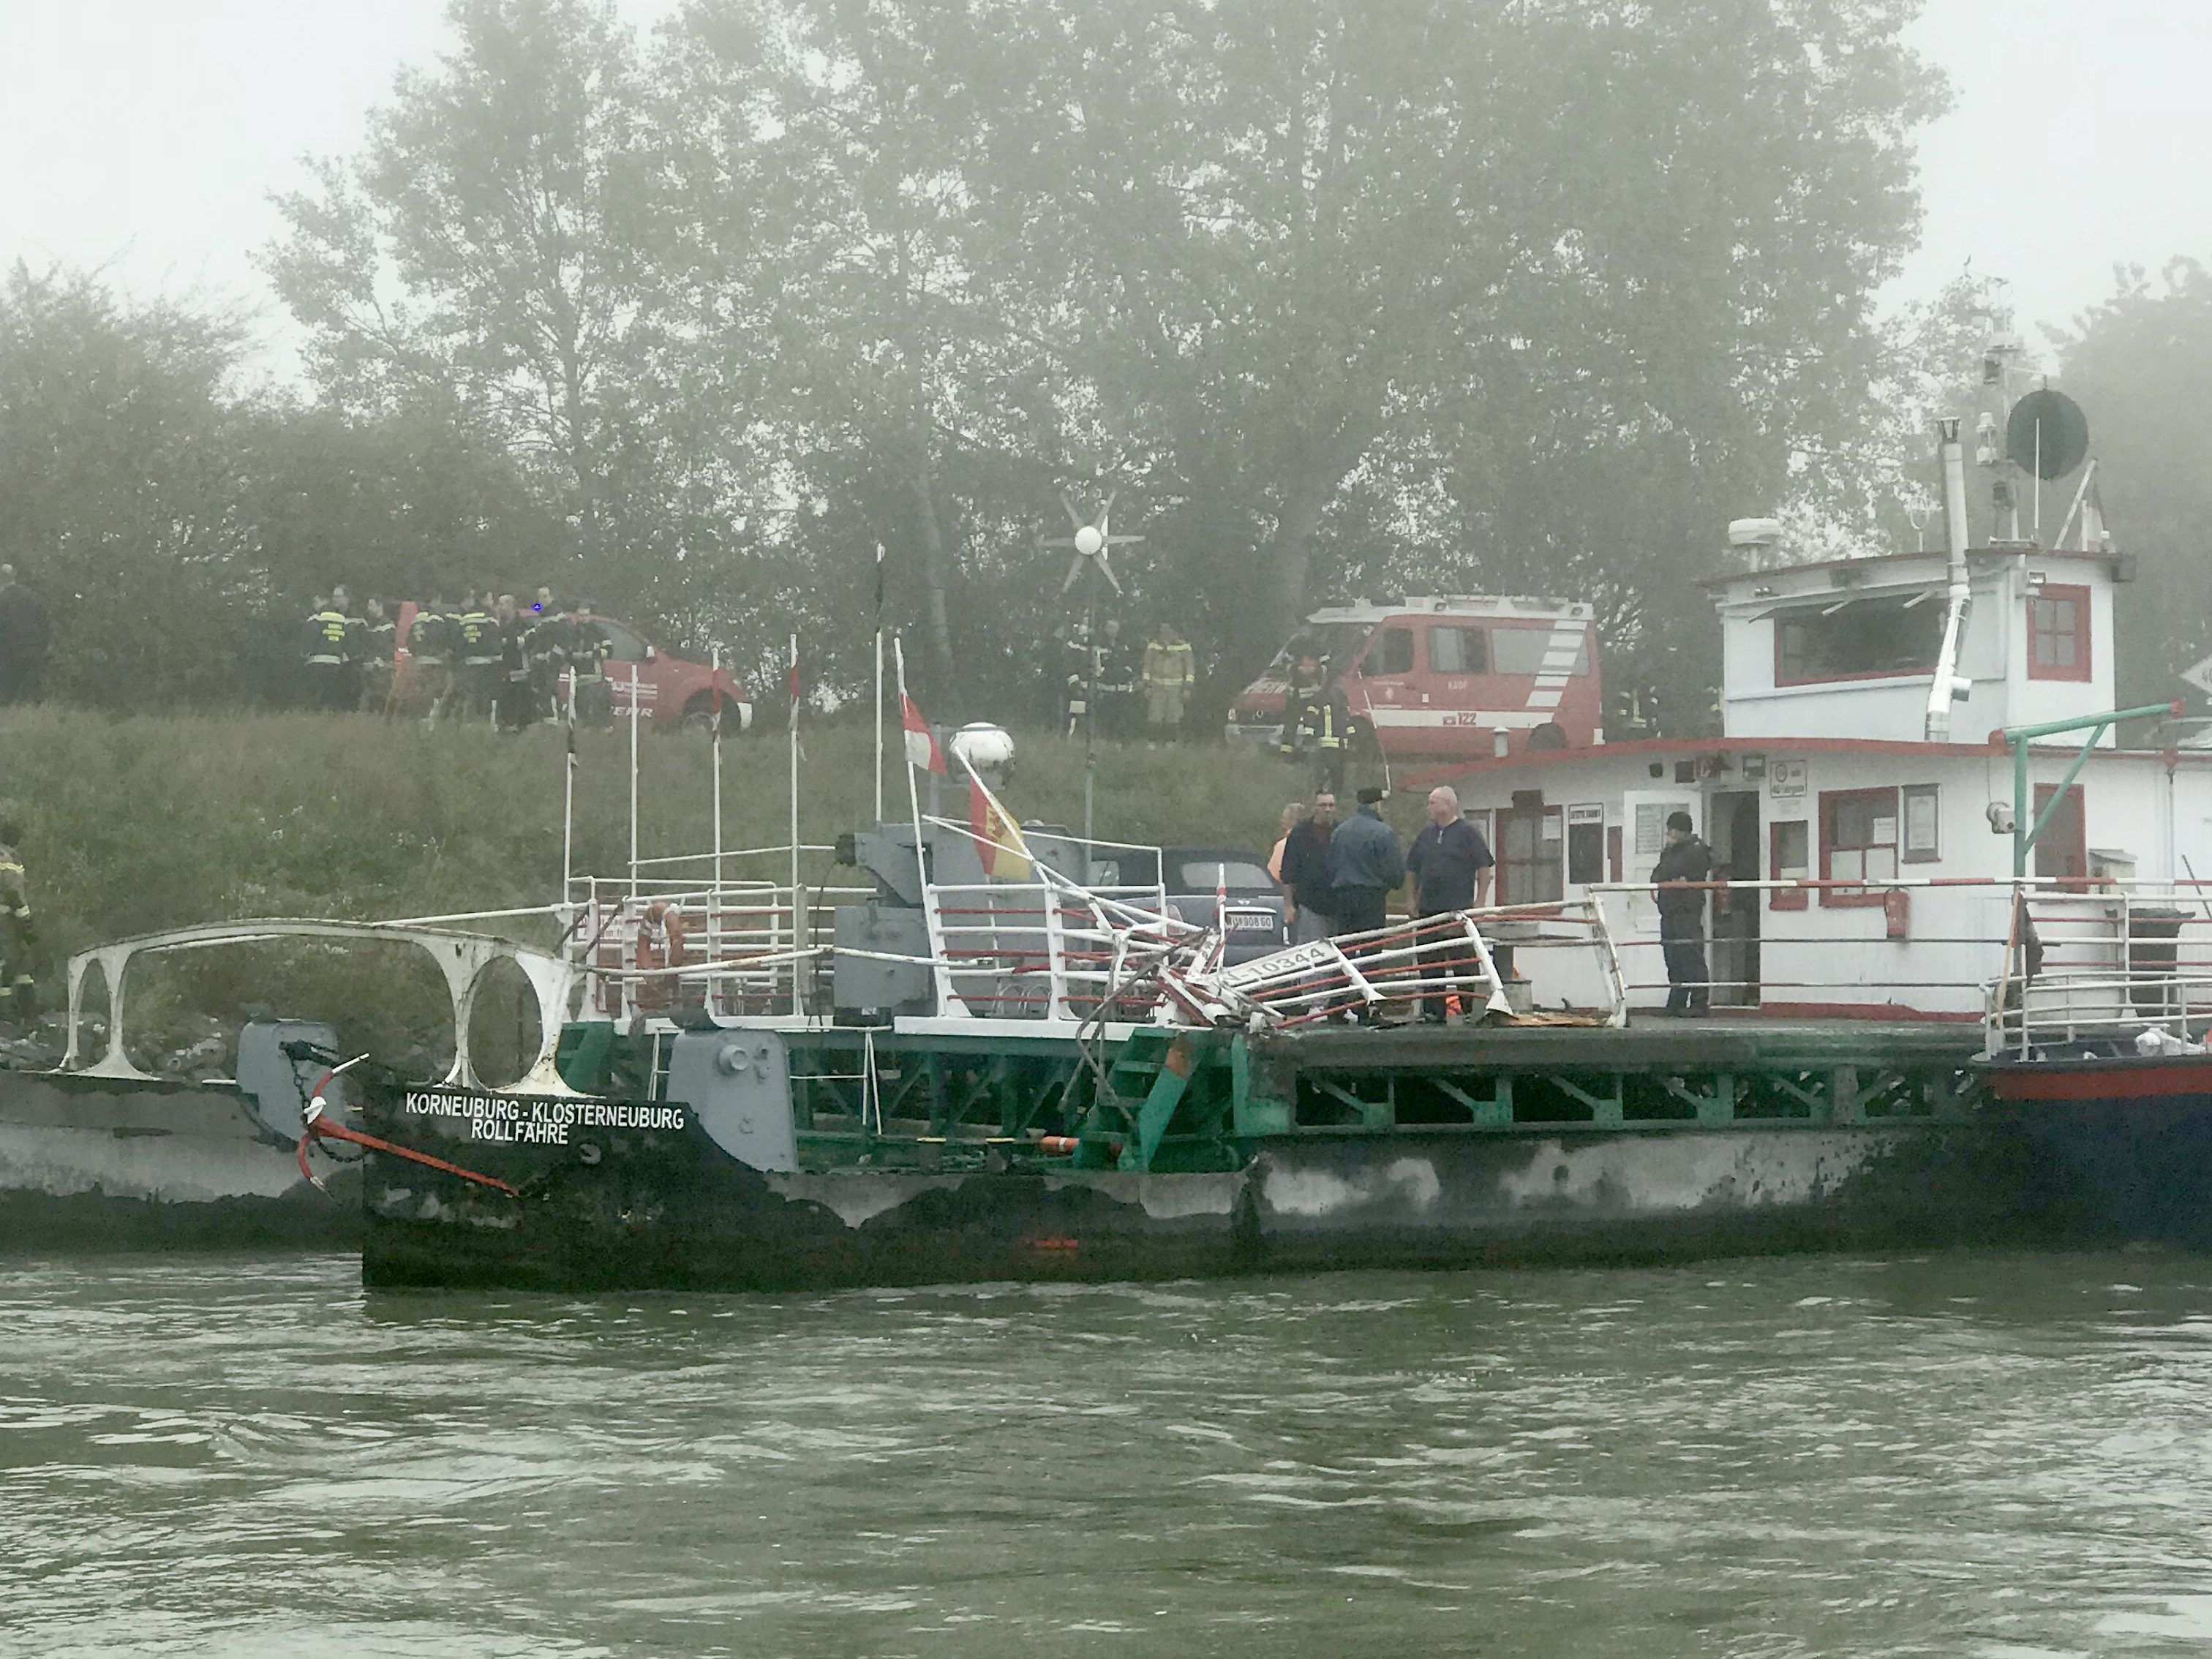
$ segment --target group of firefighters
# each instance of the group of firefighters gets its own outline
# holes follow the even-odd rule
[[[1077,622],[1062,641],[1066,665],[1062,704],[1063,730],[1072,738],[1094,734],[1117,742],[1136,738],[1140,696],[1144,734],[1151,746],[1180,741],[1196,678],[1194,650],[1171,623],[1163,622],[1140,652],[1123,641],[1121,620],[1110,617],[1103,624],[1094,642],[1086,623]],[[1094,727],[1091,699],[1094,689],[1097,698]]]
[[[490,719],[509,730],[563,716],[571,686],[576,719],[604,724],[612,714],[605,665],[613,641],[587,601],[555,599],[551,589],[541,586],[527,607],[510,594],[467,591],[453,604],[441,595],[417,607],[406,640],[413,678],[405,696],[410,709],[434,722],[441,718]],[[397,623],[382,601],[372,596],[356,613],[349,590],[340,586],[317,600],[306,624],[304,651],[310,705],[336,711],[391,712],[400,696],[395,680]]]

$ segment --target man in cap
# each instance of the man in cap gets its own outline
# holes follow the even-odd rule
[[[1713,859],[1706,844],[1694,834],[1693,822],[1687,811],[1675,811],[1667,818],[1666,844],[1652,872],[1654,896],[1660,915],[1660,935],[1670,988],[1664,1012],[1670,1017],[1699,1017],[1707,1012],[1709,996],[1705,928],[1706,892],[1700,884],[1711,879]]]
[[[1378,808],[1385,792],[1370,785],[1358,791],[1358,811],[1334,831],[1329,841],[1327,867],[1337,936],[1380,930],[1385,924],[1388,896],[1405,881],[1403,848],[1396,832],[1381,816]]]

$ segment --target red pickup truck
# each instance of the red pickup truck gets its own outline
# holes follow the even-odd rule
[[[744,732],[752,723],[754,709],[728,672],[661,651],[629,623],[599,615],[594,618],[612,642],[605,665],[614,716],[627,720],[635,699],[641,720],[650,720],[663,729],[708,730],[712,723],[715,690],[721,691],[724,732]],[[394,670],[396,684],[404,691],[411,672],[407,643],[418,608],[416,601],[402,602],[397,619]]]

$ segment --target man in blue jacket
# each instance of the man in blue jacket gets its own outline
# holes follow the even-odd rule
[[[1336,830],[1328,844],[1328,878],[1335,902],[1335,935],[1340,936],[1378,930],[1386,925],[1386,899],[1405,879],[1404,855],[1399,836],[1376,810],[1385,792],[1371,785],[1358,791],[1358,811]]]

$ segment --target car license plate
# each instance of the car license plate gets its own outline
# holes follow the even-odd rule
[[[1277,925],[1277,918],[1271,911],[1232,911],[1228,912],[1226,929],[1231,932],[1273,932]]]

